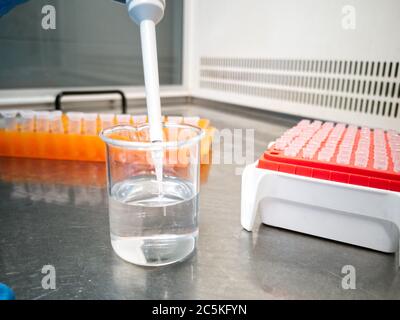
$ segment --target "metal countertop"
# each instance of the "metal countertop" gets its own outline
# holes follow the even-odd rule
[[[208,181],[202,185],[200,197],[200,234],[197,251],[190,259],[178,264],[157,268],[145,268],[136,266],[119,259],[112,249],[110,241],[104,164],[77,162],[0,158],[0,281],[13,288],[18,299],[296,299],[309,299],[400,298],[400,275],[397,271],[394,256],[319,238],[261,225],[258,217],[254,232],[250,233],[243,230],[240,224],[240,165],[212,165]],[[213,126],[219,128],[244,128],[255,129],[255,159],[265,150],[269,141],[273,140],[294,124],[297,120],[260,111],[249,111],[223,107],[217,109],[195,105],[165,107],[165,114],[199,115],[211,120]],[[346,265],[353,265],[356,269],[356,290],[342,290],[342,268]],[[44,275],[41,271],[44,265],[53,265],[56,270],[56,290],[44,290],[40,284]]]

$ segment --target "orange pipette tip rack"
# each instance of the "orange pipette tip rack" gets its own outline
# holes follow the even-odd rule
[[[23,132],[18,129],[16,130],[10,130],[0,129],[0,156],[7,157],[15,157],[45,159],[64,160],[90,161],[101,162],[105,162],[105,145],[98,135],[78,134],[67,133],[67,129],[63,133],[41,132]],[[205,135],[201,142],[201,164],[209,164],[211,161],[210,157],[211,153],[212,140],[215,129],[210,126],[209,120],[205,119],[199,119],[197,125],[205,130]],[[64,127],[68,129],[68,120],[64,114],[62,120]],[[100,123],[97,119],[97,132],[100,132]]]

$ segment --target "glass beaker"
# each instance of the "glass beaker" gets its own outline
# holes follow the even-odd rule
[[[121,258],[135,264],[147,266],[157,266],[169,264],[183,260],[191,254],[196,247],[198,235],[198,217],[200,154],[200,141],[204,134],[203,130],[195,126],[176,124],[163,124],[164,137],[162,142],[151,143],[149,139],[149,124],[139,126],[121,125],[102,130],[100,136],[106,144],[107,154],[107,168],[111,243],[114,250]]]

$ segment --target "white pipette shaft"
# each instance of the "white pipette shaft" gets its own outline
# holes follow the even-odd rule
[[[154,142],[163,140],[161,109],[160,95],[158,66],[157,53],[156,36],[155,23],[150,20],[145,20],[140,23],[140,27],[142,51],[146,96],[148,115],[148,119],[150,127],[150,140]]]

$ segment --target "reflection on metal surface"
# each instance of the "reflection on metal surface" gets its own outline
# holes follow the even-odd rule
[[[106,172],[105,163],[55,160],[20,158],[14,158],[0,157],[0,181],[9,182],[18,182],[22,183],[29,182],[34,182],[46,184],[52,184],[74,186],[89,186],[102,188],[106,186]],[[201,164],[200,179],[202,184],[207,182],[211,167],[211,163],[206,164]]]
[[[106,181],[105,164],[101,163],[61,161],[15,158],[0,158],[0,181],[11,183],[11,188],[10,199],[28,199],[35,202],[42,201],[46,203],[50,203],[79,206],[105,206],[106,202],[104,192]]]
[[[155,268],[147,268],[139,267],[124,261],[115,256],[115,260],[112,265],[112,286],[116,292],[120,295],[132,297],[133,294],[135,298],[144,299],[194,299],[197,297],[198,283],[198,271],[196,254],[192,254],[187,260],[176,264]],[[137,289],[133,293],[131,288],[133,281]],[[127,281],[126,274],[130,274],[131,281]]]
[[[10,199],[28,199],[35,202],[42,201],[46,203],[62,204],[66,205],[83,206],[106,206],[104,188],[95,188],[83,186],[71,186],[52,184],[45,184],[29,182],[26,183],[16,182],[12,184],[12,190],[10,194]]]
[[[74,186],[88,186],[105,187],[106,183],[106,172],[104,163],[68,161],[60,161],[23,158],[0,158],[0,180],[7,182],[34,182],[46,184],[56,184]]]
[[[12,189],[10,196],[11,199],[29,199],[33,201],[43,201],[46,203],[69,204],[76,206],[91,206],[106,205],[105,195],[106,177],[105,163],[69,161],[21,158],[0,158],[0,181],[11,183]],[[201,164],[201,184],[207,182],[211,164]]]
[[[251,249],[254,273],[253,278],[254,283],[262,286],[263,290],[279,299],[313,299],[318,298],[316,292],[324,292],[329,288],[329,294],[324,296],[326,298],[339,299],[355,297],[366,299],[376,299],[376,289],[385,291],[388,296],[398,297],[398,287],[393,283],[399,283],[400,279],[392,255],[369,250],[286,230],[261,225],[258,229],[254,247]],[[342,272],[342,267],[349,264],[353,265],[357,271],[357,290],[343,290],[342,285],[342,280],[345,275]],[[322,242],[324,250],[320,249]]]

